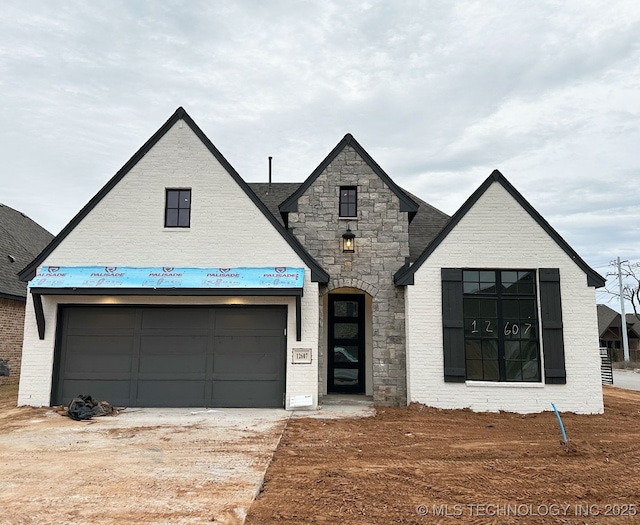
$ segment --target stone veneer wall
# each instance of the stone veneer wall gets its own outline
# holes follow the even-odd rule
[[[405,301],[403,288],[395,287],[392,275],[402,266],[409,255],[408,232],[408,213],[400,211],[400,200],[356,152],[348,145],[333,161],[298,200],[298,212],[289,214],[289,226],[308,251],[330,275],[331,279],[327,286],[322,286],[319,293],[324,294],[341,287],[355,287],[372,295],[373,349],[373,392],[375,405],[406,405]],[[339,191],[341,186],[357,186],[357,220],[339,218]],[[326,393],[325,369],[327,365],[326,328],[321,309],[320,318],[320,341],[319,358],[321,393]],[[348,224],[356,236],[355,254],[344,254],[341,249],[341,236]]]
[[[18,384],[20,375],[23,336],[25,312],[25,302],[3,298],[0,298],[0,358],[7,360],[11,368],[9,376],[0,376],[0,385]]]

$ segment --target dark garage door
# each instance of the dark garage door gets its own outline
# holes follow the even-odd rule
[[[286,307],[134,307],[112,306],[64,306],[61,310],[52,404],[66,404],[79,394],[87,394],[118,406],[168,407],[172,406],[217,407],[282,407],[285,387]]]

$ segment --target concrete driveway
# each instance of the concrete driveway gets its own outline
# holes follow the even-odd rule
[[[115,417],[103,417],[84,422],[76,422],[49,409],[18,408],[0,411],[0,523],[15,524],[100,524],[155,523],[160,524],[241,523],[262,482],[264,475],[290,414],[284,410],[222,409],[217,410],[177,409],[129,409]]]

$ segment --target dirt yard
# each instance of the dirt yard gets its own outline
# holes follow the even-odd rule
[[[379,409],[375,418],[327,421],[307,419],[291,419],[267,474],[263,492],[251,507],[246,523],[250,525],[334,523],[347,524],[460,524],[636,524],[640,522],[640,393],[607,387],[605,391],[606,413],[601,416],[562,415],[570,445],[563,446],[559,428],[553,413],[521,416],[509,413],[492,414],[430,409],[421,407]]]

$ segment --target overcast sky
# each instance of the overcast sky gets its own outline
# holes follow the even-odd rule
[[[274,181],[303,181],[344,135],[349,131],[399,185],[451,215],[496,167],[591,265],[605,275],[614,257],[640,261],[640,3],[636,1],[396,1],[113,1],[109,2],[2,0],[0,22],[0,201],[23,212],[56,234],[178,107],[182,105],[246,181],[267,181],[268,155],[273,156]]]

